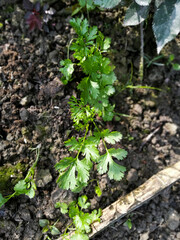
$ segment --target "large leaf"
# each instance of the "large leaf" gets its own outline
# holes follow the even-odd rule
[[[112,8],[118,5],[121,1],[122,0],[110,0],[112,1],[108,0],[94,0],[94,3],[99,6],[103,8]]]
[[[180,31],[180,0],[174,0],[168,1],[170,0],[165,0],[159,7],[155,13],[153,23],[153,29],[156,40],[157,46],[157,52],[159,53],[166,43],[167,43],[176,37],[176,36]]]
[[[124,21],[123,26],[130,26],[139,24],[145,20],[147,18],[149,10],[149,5],[145,6],[141,6],[135,2],[133,2],[129,7],[127,10]]]
[[[142,6],[148,6],[151,2],[153,0],[135,0],[136,3]]]

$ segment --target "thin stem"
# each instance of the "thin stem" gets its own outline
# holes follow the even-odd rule
[[[86,138],[89,128],[89,124],[87,124],[86,127],[86,131],[81,145],[76,157],[78,159],[80,153],[84,144]]]
[[[103,143],[106,150],[107,153],[108,151],[108,149],[106,144],[103,138],[102,139]],[[93,120],[93,123],[98,132],[100,133],[100,131],[95,122]]]
[[[69,43],[67,47],[67,59],[69,59],[69,51],[71,44],[72,43],[74,39],[72,38]]]
[[[141,22],[140,25],[140,31],[141,45],[140,58],[139,73],[139,78],[141,82],[143,79],[144,63],[144,37],[143,26],[144,22]]]

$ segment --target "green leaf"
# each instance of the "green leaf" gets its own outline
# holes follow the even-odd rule
[[[53,236],[61,234],[60,233],[60,232],[55,226],[51,226],[50,229],[51,233]]]
[[[74,216],[73,218],[73,222],[77,230],[82,231],[86,231],[84,232],[89,233],[91,230],[90,226],[91,222],[91,217],[89,213],[85,213],[81,211],[80,211],[79,215]]]
[[[78,173],[77,176],[79,182],[83,183],[87,183],[87,182],[89,179],[89,172],[92,166],[92,164],[89,160],[87,163],[86,159],[82,160],[77,160],[76,165],[76,169]]]
[[[71,168],[70,166],[68,170],[61,175],[59,177],[57,181],[58,184],[60,188],[65,189],[74,189],[76,186],[76,181],[75,172],[76,168],[74,164],[72,164]]]
[[[90,204],[88,201],[87,203],[88,197],[85,195],[82,196],[78,198],[78,203],[82,210],[83,209],[87,209],[90,205]]]
[[[62,203],[58,202],[55,204],[55,208],[60,208],[61,209],[61,213],[64,214],[68,213],[68,205],[66,203]]]
[[[94,221],[99,221],[100,223],[100,216],[102,215],[102,211],[99,207],[98,212],[96,209],[92,211],[91,216],[91,223],[96,222]]]
[[[159,54],[161,50],[164,46],[164,45],[176,37],[176,36],[180,31],[180,13],[179,15],[180,9],[180,0],[174,0],[168,1],[170,0],[164,0],[164,1],[159,7],[156,11],[154,16],[153,23],[153,29],[156,40],[157,47],[157,51]]]
[[[78,0],[79,3],[82,8],[85,7],[86,4],[86,0]]]
[[[49,226],[48,225],[44,227],[43,226],[42,233],[45,233],[49,231]]]
[[[110,144],[115,144],[115,142],[119,142],[122,138],[122,134],[116,131],[110,132],[109,129],[106,129],[100,132],[95,132],[94,135],[99,138],[104,138],[105,141]]]
[[[141,5],[142,6],[146,6],[150,4],[152,0],[135,0],[137,4]]]
[[[119,142],[122,138],[122,134],[116,131],[112,131],[114,132],[110,132],[106,134],[104,139],[107,143],[114,144],[116,143],[114,142]]]
[[[40,227],[45,227],[45,226],[49,225],[49,221],[46,219],[39,219],[39,223]]]
[[[132,227],[132,223],[130,218],[125,222],[125,226],[126,224],[128,228],[131,229]]]
[[[71,236],[70,240],[89,240],[89,238],[86,234],[79,232],[77,232]]]
[[[86,140],[83,147],[82,148],[82,152],[86,159],[88,160],[93,159],[91,160],[96,161],[99,157],[99,152],[97,148],[97,143],[92,141],[91,142],[91,137],[90,139],[86,139]]]
[[[110,0],[112,1],[106,0],[94,0],[94,3],[102,8],[113,8],[118,5],[121,1],[122,0]]]
[[[112,160],[109,163],[109,168],[108,175],[110,179],[115,179],[113,180],[119,181],[124,177],[124,173],[126,170],[126,168],[125,167],[118,164]]]
[[[66,169],[72,165],[73,165],[76,160],[75,158],[70,157],[66,157],[61,160],[60,161],[60,162],[55,165],[55,169],[60,171],[61,172],[65,171]]]
[[[14,190],[18,195],[27,193],[28,189],[27,191],[27,184],[25,180],[21,180],[14,186]]]
[[[69,217],[72,218],[77,215],[79,215],[79,209],[75,201],[74,201],[70,203],[69,206]]]
[[[88,33],[86,37],[86,41],[94,40],[97,36],[97,26],[92,26],[94,27],[90,27]]]
[[[111,155],[112,156],[118,159],[119,160],[123,160],[126,156],[127,158],[127,151],[123,150],[125,149],[119,149],[121,148],[117,149],[112,148],[108,150]]]
[[[62,79],[61,79],[64,84],[65,84],[69,83],[67,82],[71,80],[72,74],[74,71],[74,65],[70,59],[65,59],[67,60],[63,60],[60,62],[61,66],[65,66],[61,68],[60,67],[60,72],[62,72],[64,76],[63,77]]]
[[[4,198],[0,192],[0,209],[9,199],[8,198]]]
[[[177,71],[180,71],[180,64],[174,63],[176,64],[172,64],[173,69]]]
[[[74,138],[76,137],[70,137],[72,138],[66,141],[65,142],[65,146],[70,148],[68,149],[71,151],[80,150],[78,149],[82,146],[81,145],[82,138],[79,138],[78,141]]]
[[[149,6],[141,6],[139,5],[135,2],[133,2],[129,7],[127,10],[123,24],[123,26],[128,26],[137,25],[144,21],[147,18],[149,10]]]
[[[99,173],[102,174],[108,172],[108,175],[110,179],[113,179],[118,181],[121,180],[124,175],[126,168],[120,165],[115,162],[114,161],[111,156],[111,152],[109,149],[108,152],[106,154],[102,155],[99,161],[97,168]]]
[[[95,192],[99,198],[102,194],[102,192],[99,185],[95,186]]]

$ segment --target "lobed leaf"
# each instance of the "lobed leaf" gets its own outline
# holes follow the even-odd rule
[[[86,209],[91,205],[89,204],[91,203],[87,202],[88,198],[86,195],[84,195],[78,198],[78,204],[81,208],[82,209]]]
[[[151,2],[153,0],[135,0],[136,3],[142,6],[148,6]]]
[[[144,21],[147,18],[149,10],[149,5],[145,6],[141,6],[135,2],[133,2],[129,7],[127,10],[123,24],[123,26],[130,26],[137,25]]]
[[[112,1],[106,0],[94,0],[94,3],[99,6],[103,8],[109,8],[107,9],[112,8],[113,8],[118,5],[121,1],[122,0],[110,0]]]
[[[180,0],[174,0],[168,1],[170,0],[164,0],[164,1],[158,8],[155,13],[153,21],[153,29],[156,40],[157,47],[157,51],[159,54],[161,50],[164,46],[164,45],[176,37],[176,36],[180,31]]]

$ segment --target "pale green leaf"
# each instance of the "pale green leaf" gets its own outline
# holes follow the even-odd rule
[[[7,199],[3,197],[1,193],[0,194],[0,207],[1,207],[8,201],[8,197]]]
[[[135,2],[133,2],[129,7],[127,10],[123,24],[123,26],[128,26],[137,25],[144,21],[147,18],[149,10],[149,6],[141,6],[139,5]]]
[[[81,160],[82,161],[78,160],[77,159],[76,165],[76,169],[78,173],[77,176],[78,181],[82,183],[87,183],[87,182],[89,179],[89,172],[92,166],[92,164],[89,160],[90,163],[89,164],[85,164],[87,163],[86,159],[85,161]]]
[[[39,219],[39,223],[40,227],[44,227],[48,225],[49,223],[50,222],[46,219]]]
[[[80,232],[76,232],[78,233],[73,234],[70,239],[71,240],[89,240],[89,237],[87,235]]]
[[[59,235],[60,233],[60,232],[55,226],[51,226],[50,230],[52,235],[55,236],[55,235]]]
[[[76,168],[75,165],[72,165],[67,171],[60,175],[57,181],[58,184],[60,188],[65,189],[72,189],[76,187],[76,181],[75,172]]]
[[[137,4],[141,5],[142,6],[146,6],[150,4],[152,0],[135,0]]]
[[[113,179],[117,181],[121,180],[124,176],[124,171],[125,173],[126,169],[125,167],[118,164],[111,158],[111,160],[109,162],[109,168],[108,175],[110,179]]]
[[[78,198],[78,203],[82,210],[83,209],[87,209],[90,205],[90,204],[88,201],[87,203],[88,197],[85,195],[82,196]]]
[[[84,232],[89,233],[91,230],[90,226],[91,222],[91,217],[89,213],[85,213],[81,211],[80,211],[79,215],[74,216],[73,218],[73,222],[77,230],[82,231],[86,231]]]
[[[102,194],[102,192],[99,185],[95,186],[95,192],[99,198]]]
[[[165,0],[159,7],[156,11],[154,16],[153,25],[153,29],[156,40],[157,46],[157,51],[159,54],[161,50],[164,46],[164,45],[170,41],[175,38],[180,31],[180,0],[174,0],[168,1],[170,0]]]
[[[64,75],[62,79],[61,79],[64,84],[65,84],[69,83],[67,82],[71,80],[72,74],[74,70],[74,65],[70,59],[65,59],[67,60],[62,60],[60,63],[61,67],[62,66],[64,67],[60,68],[60,73],[61,71],[63,75]]]
[[[117,149],[112,148],[108,150],[111,155],[112,156],[118,159],[119,160],[123,160],[127,155],[127,151],[123,150],[125,149],[119,149],[121,148]]]
[[[122,0],[94,0],[94,3],[102,8],[113,8],[118,5],[121,1]]]
[[[24,180],[20,180],[14,187],[14,191],[18,194],[23,194],[27,193],[28,189],[27,191],[27,184],[25,180],[23,179]]]

